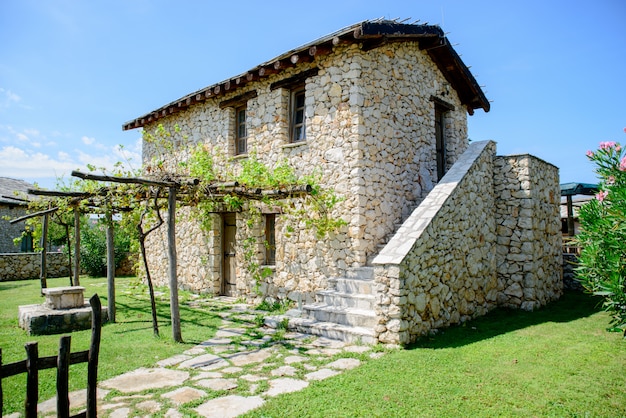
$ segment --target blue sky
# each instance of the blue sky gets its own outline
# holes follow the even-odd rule
[[[441,26],[490,99],[493,107],[488,114],[480,110],[469,119],[469,137],[475,141],[489,139],[497,141],[499,154],[531,153],[559,167],[562,181],[596,182],[593,166],[586,160],[585,151],[596,148],[599,141],[626,141],[626,0],[460,1],[447,0],[379,1],[261,1],[213,2],[197,0],[164,1],[136,0],[84,1],[74,0],[0,0],[0,176],[20,178],[54,189],[57,176],[67,177],[72,169],[84,169],[86,164],[109,167],[128,158],[136,169],[140,164],[140,130],[122,131],[122,124],[187,94],[243,72],[282,53],[358,21],[377,18],[410,18]]]

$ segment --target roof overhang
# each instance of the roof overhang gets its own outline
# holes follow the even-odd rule
[[[236,91],[250,83],[304,63],[312,62],[321,56],[328,54],[336,47],[343,44],[359,44],[363,50],[370,50],[391,42],[418,42],[420,49],[425,50],[458,95],[462,103],[472,115],[475,109],[482,109],[487,113],[490,109],[490,103],[468,68],[462,61],[449,42],[441,28],[435,25],[400,23],[394,20],[376,20],[357,23],[295,49],[291,50],[244,73],[196,91],[144,115],[123,124],[123,130],[135,129],[177,112],[184,110],[195,104]]]

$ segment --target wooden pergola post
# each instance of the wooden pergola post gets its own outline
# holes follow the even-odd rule
[[[107,280],[108,296],[107,300],[108,304],[108,314],[110,322],[115,323],[115,260],[114,237],[114,230],[112,212],[113,211],[107,210],[106,215],[106,221],[107,225],[106,234],[107,256]]]
[[[74,207],[74,218],[75,240],[75,245],[74,250],[75,254],[74,279],[74,286],[80,286],[80,233],[80,211],[78,205]]]
[[[47,213],[43,215],[42,229],[41,246],[42,247],[41,254],[40,274],[41,290],[47,288],[47,244],[48,226],[49,216]]]
[[[177,268],[176,232],[175,230],[176,216],[176,187],[170,186],[168,200],[168,251],[169,271],[170,301],[172,328],[172,336],[174,341],[178,342],[182,342],[182,338],[180,324],[180,317],[178,295]]]

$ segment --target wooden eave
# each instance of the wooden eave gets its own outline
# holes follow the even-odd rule
[[[144,115],[123,124],[123,130],[139,128],[169,115],[182,111],[195,104],[214,98],[220,97],[238,90],[245,92],[247,84],[301,65],[314,62],[318,57],[329,54],[338,45],[358,43],[363,50],[370,50],[391,42],[418,42],[420,49],[426,50],[453,89],[457,91],[461,101],[471,115],[473,110],[481,108],[487,113],[490,109],[490,104],[485,95],[473,76],[452,47],[439,26],[423,24],[406,24],[391,20],[366,21],[355,24],[287,52],[273,59],[263,63],[239,75],[196,91]],[[306,70],[312,65],[305,65]]]

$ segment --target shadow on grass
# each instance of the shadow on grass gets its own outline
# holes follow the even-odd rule
[[[577,291],[565,291],[561,298],[533,312],[518,310],[498,308],[483,316],[463,324],[444,329],[434,337],[424,337],[405,348],[409,350],[421,348],[451,348],[463,346],[517,330],[536,325],[549,322],[564,323],[587,317],[601,310],[600,305],[603,299]]]

